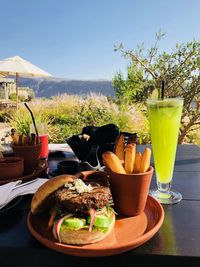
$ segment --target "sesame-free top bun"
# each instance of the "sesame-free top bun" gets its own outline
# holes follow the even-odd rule
[[[33,196],[31,204],[31,210],[32,214],[36,214],[40,213],[47,208],[47,201],[46,201],[51,194],[61,187],[66,183],[71,182],[73,181],[75,177],[71,175],[61,175],[51,178],[47,181],[41,186],[38,189]]]
[[[115,223],[115,216],[114,211],[111,215],[111,219],[112,219],[111,223],[108,228],[108,229],[105,233],[102,231],[98,229],[93,229],[90,233],[88,229],[73,230],[67,229],[66,228],[61,231],[61,229],[59,234],[60,236],[61,243],[72,245],[84,245],[98,242],[102,240],[108,236],[112,231],[114,227]],[[54,237],[57,239],[56,232],[56,223],[54,223],[53,232]]]

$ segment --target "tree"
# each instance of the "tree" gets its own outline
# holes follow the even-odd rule
[[[139,102],[137,101],[145,102],[151,93],[155,88],[161,88],[163,79],[165,82],[165,97],[180,97],[184,99],[184,104],[181,122],[181,126],[179,139],[179,143],[183,142],[185,138],[190,132],[200,128],[200,42],[194,40],[190,42],[180,44],[176,44],[175,49],[170,53],[165,52],[159,53],[158,48],[158,43],[164,35],[160,30],[156,35],[156,40],[155,45],[150,48],[145,50],[142,45],[136,49],[138,50],[125,50],[122,44],[115,48],[116,51],[120,51],[123,57],[129,60],[129,64],[127,72],[127,78],[123,79],[122,74],[118,73],[114,76],[113,83],[114,90],[116,91],[116,98],[120,97],[132,102]]]
[[[115,90],[116,96],[118,99],[122,98],[122,99],[127,101],[128,102],[141,102],[145,101],[148,96],[148,90],[150,85],[150,81],[148,82],[148,86],[146,86],[146,82],[143,76],[143,72],[142,69],[136,70],[136,66],[132,64],[130,64],[127,69],[127,78],[125,81],[121,72],[118,72],[115,76],[112,83],[113,87]]]

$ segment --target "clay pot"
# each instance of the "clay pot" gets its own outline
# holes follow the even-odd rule
[[[40,153],[41,151],[41,142],[40,144],[32,145],[25,145],[27,146],[21,145],[22,146],[12,144],[11,147],[13,151],[15,156],[22,157],[24,160],[24,173],[25,175],[32,174],[36,169],[38,165]]]
[[[149,189],[154,169],[151,166],[148,171],[144,173],[126,174],[121,174],[113,172],[109,169],[107,169],[107,174],[108,172],[111,191],[114,202],[114,209],[119,215],[134,216],[141,214],[144,210],[146,203],[149,191]]]
[[[19,178],[23,176],[24,172],[24,160],[23,158],[15,157],[5,157],[0,159],[0,180],[1,178],[6,179]]]

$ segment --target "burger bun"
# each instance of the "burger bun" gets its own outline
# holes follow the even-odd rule
[[[56,190],[60,188],[67,183],[68,183],[72,182],[75,178],[74,176],[70,175],[60,175],[55,177],[54,177],[45,182],[42,186],[40,186],[33,196],[31,203],[31,210],[32,214],[37,214],[42,212],[46,210],[53,205],[52,201],[50,197]]]
[[[114,212],[112,212],[111,217],[111,222],[106,232],[103,232],[102,230],[95,228],[94,228],[90,233],[88,229],[71,230],[66,228],[59,232],[60,237],[61,243],[72,245],[84,245],[98,242],[106,238],[112,231],[114,227],[115,223],[115,216]],[[54,237],[57,239],[56,230],[56,223],[54,223],[53,232]]]

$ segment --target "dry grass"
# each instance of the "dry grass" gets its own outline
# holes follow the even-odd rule
[[[28,104],[34,114],[36,122],[46,122],[48,125],[48,130],[50,138],[50,142],[64,142],[65,138],[72,135],[80,132],[85,125],[93,125],[100,126],[109,123],[114,123],[119,127],[121,131],[137,132],[142,138],[148,136],[148,123],[144,114],[140,110],[141,108],[135,105],[127,106],[119,106],[112,101],[109,101],[106,96],[101,95],[91,94],[86,97],[76,96],[66,94],[48,99],[36,99],[29,103]],[[28,133],[31,120],[30,114],[23,104],[21,103],[18,114],[15,113],[10,120],[10,125],[18,130],[18,132],[23,132]]]

